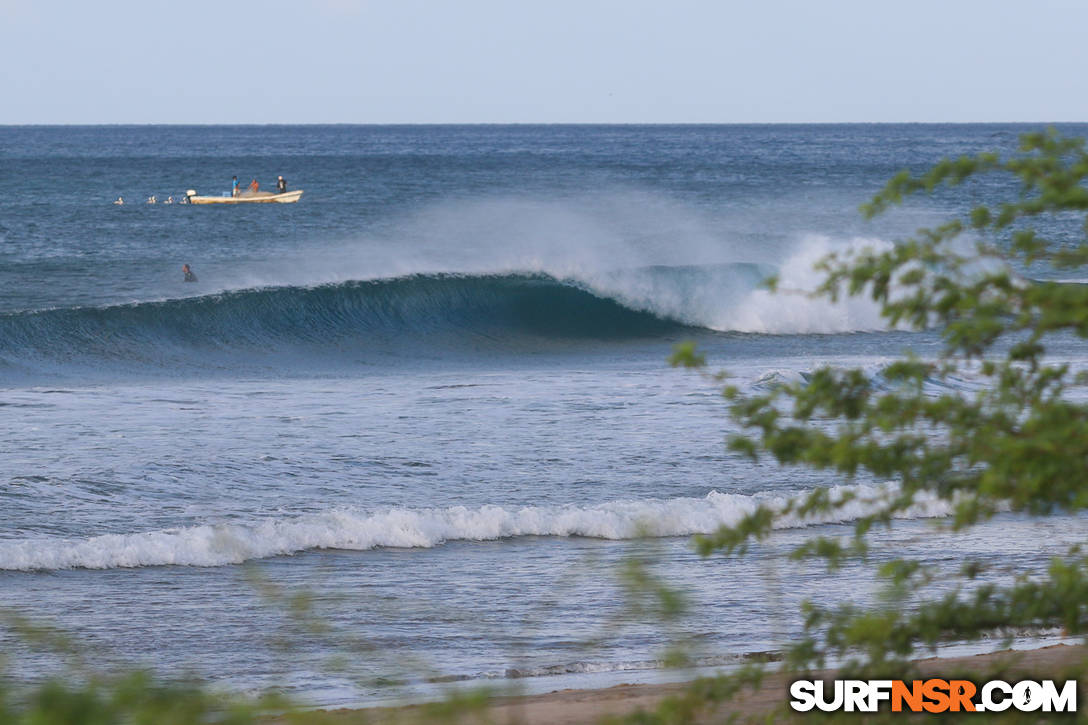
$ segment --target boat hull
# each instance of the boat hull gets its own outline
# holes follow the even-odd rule
[[[235,197],[225,196],[200,196],[193,193],[187,195],[189,203],[201,205],[210,204],[272,203],[296,203],[303,194],[303,190],[295,190],[283,193],[260,192],[254,193],[245,193]]]

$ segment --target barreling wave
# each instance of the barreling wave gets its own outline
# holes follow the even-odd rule
[[[282,349],[317,346],[359,348],[394,341],[406,344],[426,338],[429,343],[442,342],[443,337],[470,343],[514,341],[525,337],[614,339],[659,336],[683,329],[686,323],[645,309],[637,309],[573,283],[545,275],[459,275],[439,274],[299,287],[295,286],[242,290],[199,297],[98,307],[61,308],[0,316],[0,359],[13,363],[36,359],[67,360],[85,358],[167,363],[193,354],[238,351],[274,352]]]
[[[240,359],[260,366],[283,354],[293,354],[310,363],[348,353],[353,359],[405,349],[415,355],[425,342],[427,355],[456,350],[538,349],[552,341],[585,345],[600,340],[646,339],[715,332],[779,334],[839,333],[884,329],[872,301],[852,301],[834,304],[803,293],[813,285],[812,264],[834,245],[829,240],[814,237],[777,268],[747,261],[695,266],[660,266],[555,272],[439,273],[305,285],[289,285],[232,290],[188,298],[14,312],[0,315],[0,367],[39,371],[78,366],[196,367],[236,367]],[[759,284],[777,271],[786,291],[773,299]]]
[[[450,541],[484,541],[526,536],[580,537],[620,540],[645,536],[666,537],[710,533],[724,525],[734,524],[761,505],[783,507],[785,496],[727,494],[714,491],[703,498],[686,498],[616,501],[590,506],[527,506],[515,509],[496,506],[411,509],[399,508],[370,513],[343,508],[285,518],[269,518],[252,522],[204,525],[136,533],[103,535],[80,539],[46,538],[0,540],[0,570],[102,569],[174,565],[214,567],[319,549],[368,550],[383,547],[406,548],[432,548]],[[810,516],[786,515],[777,524],[782,529],[854,520],[872,510],[877,503],[895,492],[893,486],[835,486],[830,492],[834,499],[849,491],[857,497],[833,511]],[[901,516],[908,518],[948,516],[949,506],[935,499],[922,501]]]

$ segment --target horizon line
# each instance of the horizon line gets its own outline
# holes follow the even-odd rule
[[[529,126],[752,126],[915,125],[991,125],[1088,124],[1088,120],[985,120],[975,121],[908,120],[904,121],[647,121],[416,121],[376,122],[335,121],[323,122],[314,121],[300,122],[141,122],[137,121],[105,122],[0,122],[0,127],[87,127],[218,126],[243,126],[266,127],[301,126]]]

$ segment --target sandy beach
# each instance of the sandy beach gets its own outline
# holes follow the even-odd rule
[[[608,718],[653,710],[666,698],[682,693],[687,684],[639,685],[623,685],[593,690],[566,689],[544,694],[494,698],[485,708],[473,710],[459,716],[425,705],[415,705],[399,708],[344,709],[325,712],[329,723],[372,723],[385,725],[433,722],[458,723],[494,723],[508,725],[584,725]],[[1011,650],[961,657],[935,657],[916,660],[918,674],[930,677],[971,679],[976,682],[987,679],[1063,679],[1075,667],[1083,667],[1088,657],[1088,647],[1059,644],[1031,650]],[[700,722],[720,722],[732,715],[742,718],[763,716],[786,704],[790,678],[780,673],[770,673],[757,690],[750,690],[721,708],[701,715]],[[836,670],[826,670],[815,673],[820,679],[834,679]]]

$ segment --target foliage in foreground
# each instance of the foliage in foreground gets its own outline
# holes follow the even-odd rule
[[[950,528],[966,529],[1007,510],[1034,516],[1077,513],[1088,507],[1088,406],[1073,395],[1088,375],[1046,355],[1048,342],[1088,338],[1088,285],[1037,279],[1074,272],[1088,265],[1088,160],[1083,141],[1048,133],[1023,136],[1018,154],[1005,159],[993,154],[943,161],[923,176],[901,173],[862,211],[870,217],[916,193],[934,194],[974,183],[1005,185],[1016,193],[999,206],[977,206],[956,219],[888,248],[824,260],[827,279],[819,293],[836,300],[842,294],[871,296],[891,325],[939,331],[944,349],[935,361],[908,357],[886,367],[878,380],[858,369],[820,368],[808,380],[749,397],[730,385],[722,391],[742,432],[729,440],[731,450],[752,458],[769,457],[783,465],[826,470],[847,478],[862,474],[896,483],[885,498],[867,502],[869,512],[856,520],[852,538],[810,538],[794,555],[824,559],[832,570],[851,557],[864,557],[871,529],[892,526],[896,517],[920,502],[942,501],[951,508]],[[1075,549],[1043,571],[1022,571],[1007,585],[986,581],[986,561],[964,559],[955,586],[944,595],[926,598],[926,587],[941,575],[930,562],[899,558],[881,565],[875,573],[887,586],[885,603],[872,608],[805,606],[805,635],[790,647],[783,662],[787,672],[809,672],[840,660],[852,675],[909,678],[911,656],[944,642],[1052,628],[1076,635],[1088,632],[1088,557]],[[239,703],[193,687],[162,685],[139,674],[102,684],[46,685],[18,704],[0,694],[0,722],[41,725],[88,723],[267,723],[275,703]],[[739,553],[769,535],[781,516],[826,513],[856,502],[819,489],[780,508],[761,507],[737,524],[697,540],[702,554]],[[701,680],[654,712],[632,716],[632,723],[714,722],[719,705],[762,680],[759,668],[747,668],[731,676]],[[418,721],[486,720],[486,699],[468,698],[417,711]],[[707,363],[693,346],[680,346],[673,364],[701,368]],[[982,379],[977,391],[968,395],[942,383],[964,374]],[[273,719],[279,722],[321,722],[323,715],[286,713]],[[672,599],[661,596],[661,616],[669,615]],[[911,606],[902,605],[912,591],[922,599]]]
[[[938,331],[944,345],[935,361],[906,357],[884,368],[879,380],[859,369],[819,368],[809,379],[752,396],[725,385],[730,415],[743,431],[729,439],[730,450],[754,459],[769,457],[779,464],[831,471],[848,479],[861,475],[895,483],[886,496],[866,503],[869,511],[855,522],[852,538],[809,538],[793,555],[824,559],[832,571],[850,558],[866,555],[868,534],[922,502],[942,502],[952,510],[948,528],[961,531],[1009,510],[1036,517],[1076,513],[1088,507],[1088,406],[1076,394],[1088,375],[1046,354],[1055,339],[1071,344],[1088,337],[1088,284],[1055,281],[1088,265],[1088,156],[1082,139],[1065,138],[1053,132],[1022,135],[1018,153],[1009,158],[988,154],[943,161],[922,176],[901,172],[862,211],[869,218],[915,194],[957,193],[954,187],[1008,188],[1010,198],[997,206],[979,205],[944,224],[891,246],[823,260],[826,281],[817,293],[836,301],[842,294],[871,296],[891,326]],[[986,581],[987,562],[966,558],[950,591],[938,597],[924,592],[940,574],[930,562],[899,558],[881,565],[874,573],[886,586],[886,603],[873,608],[804,606],[805,636],[787,651],[786,668],[794,672],[812,671],[833,661],[846,662],[845,671],[872,677],[911,675],[910,656],[944,642],[1054,628],[1074,636],[1088,631],[1088,558],[1075,548],[1044,571],[1021,571],[1005,586]],[[739,552],[768,535],[782,515],[827,513],[857,502],[819,489],[778,509],[762,507],[735,525],[698,540],[702,554]],[[677,347],[672,364],[702,369],[707,363],[692,345]],[[945,383],[959,377],[979,379],[978,391],[969,394]],[[661,711],[651,722],[686,722]],[[903,604],[912,592],[921,599],[911,607]]]

